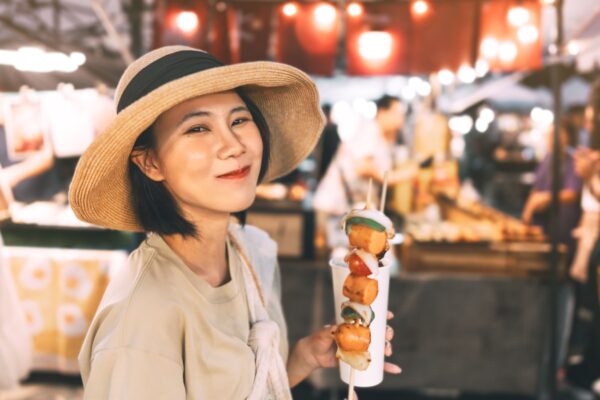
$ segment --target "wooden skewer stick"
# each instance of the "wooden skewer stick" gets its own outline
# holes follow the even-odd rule
[[[388,172],[387,170],[384,174],[384,179],[382,191],[380,206],[380,210],[382,213],[384,212],[386,196],[387,192],[388,178]]]
[[[354,368],[351,367],[350,371],[349,384],[348,391],[347,400],[354,400],[354,380],[355,372]]]
[[[369,180],[367,196],[366,200],[365,209],[368,209],[370,205],[372,192],[372,178],[369,179]]]

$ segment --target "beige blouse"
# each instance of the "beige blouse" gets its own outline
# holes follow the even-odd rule
[[[111,281],[85,339],[79,358],[86,399],[245,399],[250,392],[255,374],[254,354],[247,344],[250,327],[249,314],[242,273],[243,264],[234,246],[228,240],[227,247],[231,280],[216,289],[191,271],[158,235],[152,233],[130,257],[129,264]],[[280,351],[285,363],[288,353],[287,333],[280,300],[280,279],[276,256],[276,246],[266,233],[252,226],[240,227],[232,224],[229,234],[234,234],[256,270],[265,294],[269,316],[280,328]]]

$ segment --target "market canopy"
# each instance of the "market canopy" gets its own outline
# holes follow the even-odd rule
[[[527,70],[541,66],[548,39],[547,14],[552,14],[553,6],[543,6],[539,0],[444,0],[352,1],[343,8],[336,2],[297,2],[229,0],[225,1],[139,0],[92,0],[85,2],[74,0],[33,1],[5,0],[0,3],[0,50],[15,50],[24,46],[35,46],[47,51],[68,53],[74,51],[85,54],[87,61],[77,71],[67,74],[44,72],[45,79],[38,72],[10,71],[11,66],[1,67],[0,90],[11,91],[26,83],[40,89],[53,89],[57,82],[69,80],[79,86],[91,86],[100,80],[113,87],[126,65],[134,57],[155,46],[166,44],[186,44],[207,49],[226,62],[266,59],[287,62],[315,75],[329,76],[336,74],[371,76],[378,75],[423,74],[445,70],[456,72],[462,67],[474,67],[477,61],[485,61],[491,69],[504,71]],[[565,1],[565,25],[568,32],[577,30],[593,11],[600,9],[600,3],[595,0]],[[581,30],[582,37],[589,37],[597,29],[594,21]]]
[[[492,70],[512,71],[536,68],[542,65],[541,4],[538,0],[422,0],[418,1],[387,1],[351,2],[343,7],[334,2],[259,2],[237,1],[210,3],[199,1],[191,4],[180,1],[168,1],[165,7],[158,10],[154,46],[185,43],[206,49],[227,63],[271,59],[296,66],[311,74],[329,76],[338,68],[350,75],[374,75],[425,74],[442,70],[458,71],[462,66],[474,67],[478,59],[486,60]]]

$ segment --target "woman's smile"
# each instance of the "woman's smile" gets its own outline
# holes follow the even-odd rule
[[[248,176],[251,169],[251,165],[249,165],[235,170],[233,170],[224,174],[217,176],[218,179],[233,180],[243,180]]]

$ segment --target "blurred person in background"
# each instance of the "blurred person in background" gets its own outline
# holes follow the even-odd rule
[[[576,282],[577,299],[567,377],[572,383],[586,388],[593,387],[598,397],[600,394],[600,315],[598,279],[600,260],[600,242],[598,236],[600,227],[600,80],[592,86],[589,103],[585,109],[583,129],[590,133],[589,142],[590,147],[579,147],[574,155],[574,163],[576,171],[584,183],[581,202],[583,213],[579,225],[573,235],[578,239],[577,252],[569,270],[570,277]]]
[[[586,122],[586,108],[585,104],[577,104],[569,107],[566,114],[566,117],[575,130],[577,134],[577,147],[583,147],[588,148],[590,145],[590,133],[588,124]]]
[[[366,199],[369,179],[373,179],[374,183],[378,186],[383,182],[385,172],[389,170],[387,182],[391,185],[414,177],[417,169],[394,169],[394,151],[404,124],[405,108],[398,97],[385,95],[376,101],[377,111],[375,119],[365,122],[353,138],[340,144],[316,192],[314,206],[318,210],[338,215],[346,213],[354,204],[363,203]],[[376,202],[379,191],[375,188],[371,201]]]
[[[461,180],[471,180],[479,194],[483,196],[491,197],[491,188],[495,172],[495,167],[494,154],[500,143],[501,135],[497,125],[497,119],[494,119],[487,127],[484,133],[478,131],[474,122],[469,132],[463,136],[465,145],[463,155],[460,160]],[[490,105],[483,103],[484,104],[471,107],[463,112],[470,117],[473,121],[477,121],[482,109],[492,109]]]
[[[393,186],[400,182],[412,179],[416,176],[417,168],[413,166],[394,168],[394,153],[404,125],[406,108],[398,97],[384,95],[376,101],[377,111],[375,118],[362,124],[355,136],[349,140],[340,144],[323,178],[317,187],[313,205],[317,213],[317,223],[318,235],[326,235],[329,247],[346,246],[346,236],[339,228],[338,224],[340,217],[353,208],[363,207],[367,197],[369,179],[373,179],[373,189],[370,201],[373,207],[379,207],[379,197],[384,177],[384,172],[388,171],[388,185]]]
[[[573,229],[577,226],[580,216],[580,206],[579,202],[582,184],[581,179],[576,175],[573,153],[577,139],[574,127],[564,118],[560,123],[559,144],[561,159],[561,187],[559,197],[561,205],[559,219],[560,230],[559,241],[567,245],[569,262],[573,258],[576,243],[572,235]],[[548,153],[538,166],[532,190],[527,200],[522,214],[522,218],[524,222],[541,226],[547,236],[550,236],[550,209],[552,193],[553,126],[547,133],[547,145]]]

